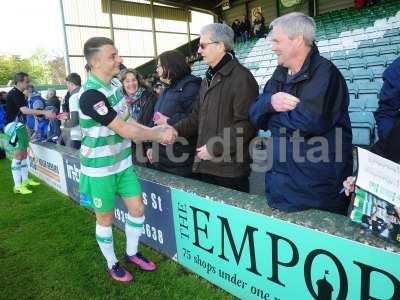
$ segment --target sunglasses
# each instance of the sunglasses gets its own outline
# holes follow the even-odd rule
[[[207,47],[207,45],[220,43],[215,41],[213,42],[203,43],[199,43],[199,48],[203,50]]]

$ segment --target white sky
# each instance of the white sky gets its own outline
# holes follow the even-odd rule
[[[29,56],[39,48],[43,48],[50,54],[64,55],[64,43],[61,18],[59,6],[59,0],[0,0],[0,54],[12,54],[24,56]]]

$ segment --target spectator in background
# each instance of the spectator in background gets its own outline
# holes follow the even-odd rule
[[[129,109],[129,116],[141,124],[150,127],[152,126],[152,119],[154,111],[154,106],[158,98],[147,88],[141,75],[136,70],[127,68],[121,71],[119,75],[120,81],[122,82],[123,90]],[[146,165],[146,153],[145,142],[141,143],[132,143],[133,157],[132,155],[133,162],[139,165]]]
[[[0,105],[5,105],[6,103],[7,96],[7,92],[3,91],[0,91]]]
[[[295,12],[279,17],[272,22],[272,51],[276,53],[278,58],[278,66],[270,79],[265,85],[263,93],[252,106],[250,113],[252,123],[259,129],[270,130],[272,134],[272,169],[266,173],[266,184],[271,194],[266,198],[271,207],[290,212],[316,208],[346,215],[350,199],[339,193],[344,179],[352,173],[352,133],[348,110],[349,96],[345,80],[335,65],[321,56],[315,43],[315,21],[302,13]]]
[[[70,95],[70,91],[68,90],[64,97],[62,105],[62,111],[66,113],[69,113],[70,112],[69,107],[69,101]]]
[[[251,24],[249,19],[247,16],[243,16],[243,20],[240,24],[240,33],[242,42],[247,42],[250,38],[251,28]]]
[[[231,28],[233,29],[234,35],[234,42],[237,43],[241,41],[241,36],[240,27],[241,25],[239,19],[235,19],[233,23],[232,24]]]
[[[160,79],[166,86],[162,94],[158,99],[154,109],[154,125],[174,125],[191,114],[194,105],[198,99],[198,95],[201,82],[201,78],[191,75],[191,70],[182,54],[176,51],[167,51],[159,55],[157,70]],[[194,158],[196,150],[196,135],[188,137],[187,143],[183,143],[179,141],[167,146],[158,144],[158,147],[154,147],[147,150],[147,157],[156,169],[182,176],[191,177]],[[167,154],[172,152],[174,160]],[[154,149],[159,149],[158,153]],[[158,154],[158,159],[155,158]]]
[[[32,141],[41,141],[45,139],[47,135],[47,131],[48,121],[44,116],[40,115],[27,115],[26,119],[28,131],[30,134]],[[30,109],[39,110],[43,110],[45,106],[45,101],[42,97],[40,93],[36,91],[32,85],[30,84],[24,92],[27,99],[27,107]]]
[[[153,90],[157,98],[161,95],[163,90],[163,86],[162,82],[159,81],[155,83]]]
[[[47,96],[46,107],[52,107],[55,111],[53,112],[57,113],[60,113],[61,102],[60,101],[56,94],[56,90],[54,88],[50,88],[47,92]]]
[[[126,97],[127,102],[129,106],[129,113],[131,117],[139,123],[146,126],[150,126],[152,121],[156,99],[155,95],[150,91],[148,89],[144,82],[143,78],[136,70],[132,69],[125,69],[121,71],[119,76],[123,86],[123,91]]]
[[[255,18],[253,22],[254,24],[254,33],[257,39],[259,39],[265,37],[266,29],[265,24],[265,20],[261,12],[257,11],[255,15]]]
[[[82,138],[81,129],[79,123],[79,98],[82,93],[81,84],[81,78],[79,74],[75,73],[70,73],[66,78],[66,83],[68,91],[70,95],[69,100],[69,119],[64,122],[64,128],[70,128],[70,138],[69,147],[76,149],[80,149],[81,143],[81,136]]]
[[[41,116],[34,116],[34,128],[33,133],[31,137],[31,141],[33,142],[37,142],[46,141],[47,139],[48,123],[49,123],[47,119],[45,117]],[[45,104],[44,99],[40,100],[37,100],[33,102],[33,104],[32,108],[35,110],[43,111],[45,108]]]
[[[56,90],[52,88],[50,88],[47,92],[46,110],[52,112],[56,114],[60,114],[60,108],[61,104],[59,99],[56,94]],[[57,143],[61,134],[60,124],[60,120],[56,119],[54,119],[49,122],[47,139],[50,143],[51,142]]]
[[[43,115],[50,119],[54,119],[56,116],[53,112],[30,109],[26,106],[26,100],[23,93],[30,83],[29,75],[23,72],[20,72],[15,75],[14,82],[14,86],[10,91],[7,96],[6,110],[7,114],[5,132],[9,138],[9,146],[13,152],[13,159],[11,165],[12,174],[14,182],[14,193],[24,194],[30,194],[33,192],[27,188],[30,186],[34,186],[39,185],[39,183],[28,178],[27,151],[29,144],[29,140],[27,130],[25,124],[25,115]]]
[[[250,123],[248,113],[251,104],[258,95],[258,85],[251,72],[239,63],[232,52],[234,41],[234,32],[229,26],[222,24],[209,24],[202,28],[200,34],[200,40],[198,52],[202,55],[204,61],[209,67],[201,84],[199,95],[199,100],[194,107],[193,111],[188,117],[173,125],[179,135],[187,138],[197,136],[197,157],[193,166],[193,172],[197,173],[202,181],[249,193],[250,156],[249,151],[249,144],[256,132]]]
[[[27,107],[31,109],[38,109],[38,107],[42,107],[43,110],[45,102],[40,93],[36,91],[32,85],[31,86],[30,84],[24,92],[25,95],[27,99]],[[27,115],[26,120],[26,125],[31,136],[34,131],[35,131],[35,127],[37,126],[36,121],[38,118],[43,120],[47,125],[48,121],[48,120],[42,116]]]
[[[33,99],[31,98],[32,96],[32,87],[30,84],[23,92],[26,99],[27,106],[29,109],[33,109]],[[35,125],[35,119],[33,115],[30,115],[26,116],[26,127],[28,131],[28,135],[31,137],[33,133]]]
[[[374,114],[377,123],[379,139],[384,140],[387,138],[389,133],[394,126],[396,122],[400,117],[400,57],[395,60],[390,65],[383,73],[383,85],[380,92],[379,97],[379,103],[378,108]]]

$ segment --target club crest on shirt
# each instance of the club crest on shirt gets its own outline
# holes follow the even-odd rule
[[[108,108],[106,106],[104,101],[100,101],[94,105],[93,106],[94,109],[98,114],[103,116],[107,114],[108,112]]]

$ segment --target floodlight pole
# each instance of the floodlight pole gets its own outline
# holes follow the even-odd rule
[[[109,12],[110,31],[111,35],[111,39],[114,41],[115,41],[114,38],[114,28],[113,24],[112,9],[112,0],[108,0]]]
[[[154,5],[153,0],[150,0],[151,13],[152,27],[153,42],[154,48],[154,57],[155,59],[158,55],[157,46],[156,33],[155,28],[154,9]]]
[[[65,21],[64,11],[63,6],[63,0],[59,0],[59,4],[60,8],[62,23],[64,40],[65,54],[65,61],[64,59],[67,74],[70,74],[71,72],[70,62],[68,46],[66,30]]]
[[[280,0],[276,0],[276,6],[277,16],[275,17],[279,17],[280,15]]]
[[[192,54],[191,43],[191,39],[190,22],[190,13],[191,13],[188,6],[187,8],[186,6],[187,22],[187,26],[188,42],[188,46],[189,56],[193,55]]]

